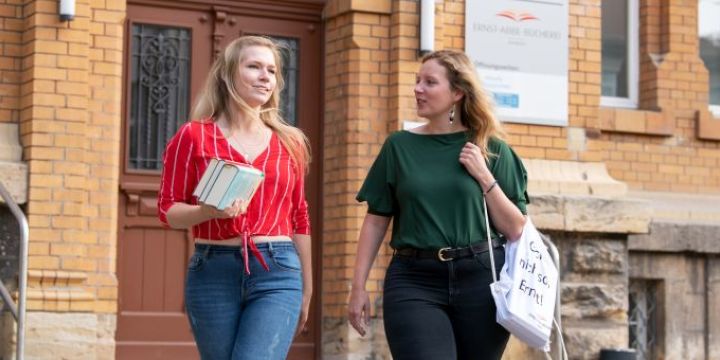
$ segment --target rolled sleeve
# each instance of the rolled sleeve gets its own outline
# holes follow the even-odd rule
[[[304,235],[310,235],[311,231],[308,207],[305,194],[305,176],[304,169],[300,166],[294,166],[296,172],[295,175],[295,183],[293,189],[293,196],[292,200],[294,211],[292,218],[294,233]]]
[[[166,146],[163,158],[163,168],[161,176],[161,184],[158,199],[158,217],[162,224],[168,227],[167,212],[174,204],[179,202],[190,203],[194,186],[193,182],[196,178],[195,167],[191,165],[194,144],[190,124],[185,124],[179,130],[170,140]]]

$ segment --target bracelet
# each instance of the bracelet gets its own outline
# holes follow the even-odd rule
[[[498,184],[498,181],[496,180],[488,187],[487,191],[484,192],[484,195],[486,195],[491,191],[495,188],[494,187]]]

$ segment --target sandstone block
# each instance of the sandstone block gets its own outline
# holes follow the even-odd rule
[[[579,272],[595,272],[618,273],[625,273],[627,266],[627,255],[625,249],[624,243],[617,241],[609,241],[599,240],[597,241],[584,241],[576,246],[572,251],[571,260],[570,260],[572,271]]]
[[[562,308],[562,313],[564,318],[572,318],[576,319],[589,318],[603,318],[612,319],[622,323],[626,323],[627,301],[628,294],[626,284],[604,284],[582,283],[564,283],[561,290]]]
[[[651,210],[645,202],[638,200],[593,198],[589,197],[573,197],[565,201],[565,231],[572,231],[618,233],[647,233],[651,217]]]
[[[593,327],[578,327],[565,325],[564,330],[564,337],[567,349],[570,359],[585,360],[593,360],[598,359],[600,350],[606,348],[626,348],[628,344],[628,329],[627,325],[608,326],[604,323],[603,326]]]

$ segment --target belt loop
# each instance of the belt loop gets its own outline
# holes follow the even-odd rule
[[[202,258],[204,259],[208,259],[209,257],[209,252],[211,245],[207,244],[203,246],[205,246],[205,249],[203,250],[203,254]]]

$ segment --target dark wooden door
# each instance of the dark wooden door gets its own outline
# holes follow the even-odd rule
[[[192,239],[187,231],[163,229],[156,217],[162,150],[179,125],[188,119],[193,99],[200,89],[214,57],[231,40],[246,33],[273,37],[284,45],[286,89],[283,93],[284,115],[288,121],[303,129],[313,145],[314,160],[306,185],[313,226],[315,277],[315,297],[306,331],[295,340],[289,359],[314,359],[320,356],[319,343],[320,245],[320,140],[321,33],[318,22],[284,16],[280,13],[265,12],[269,17],[245,14],[242,7],[232,8],[207,5],[185,6],[174,1],[129,1],[126,31],[124,133],[121,163],[118,226],[118,268],[119,292],[116,358],[120,360],[167,359],[199,359],[185,313],[183,296],[186,265],[192,250]]]

